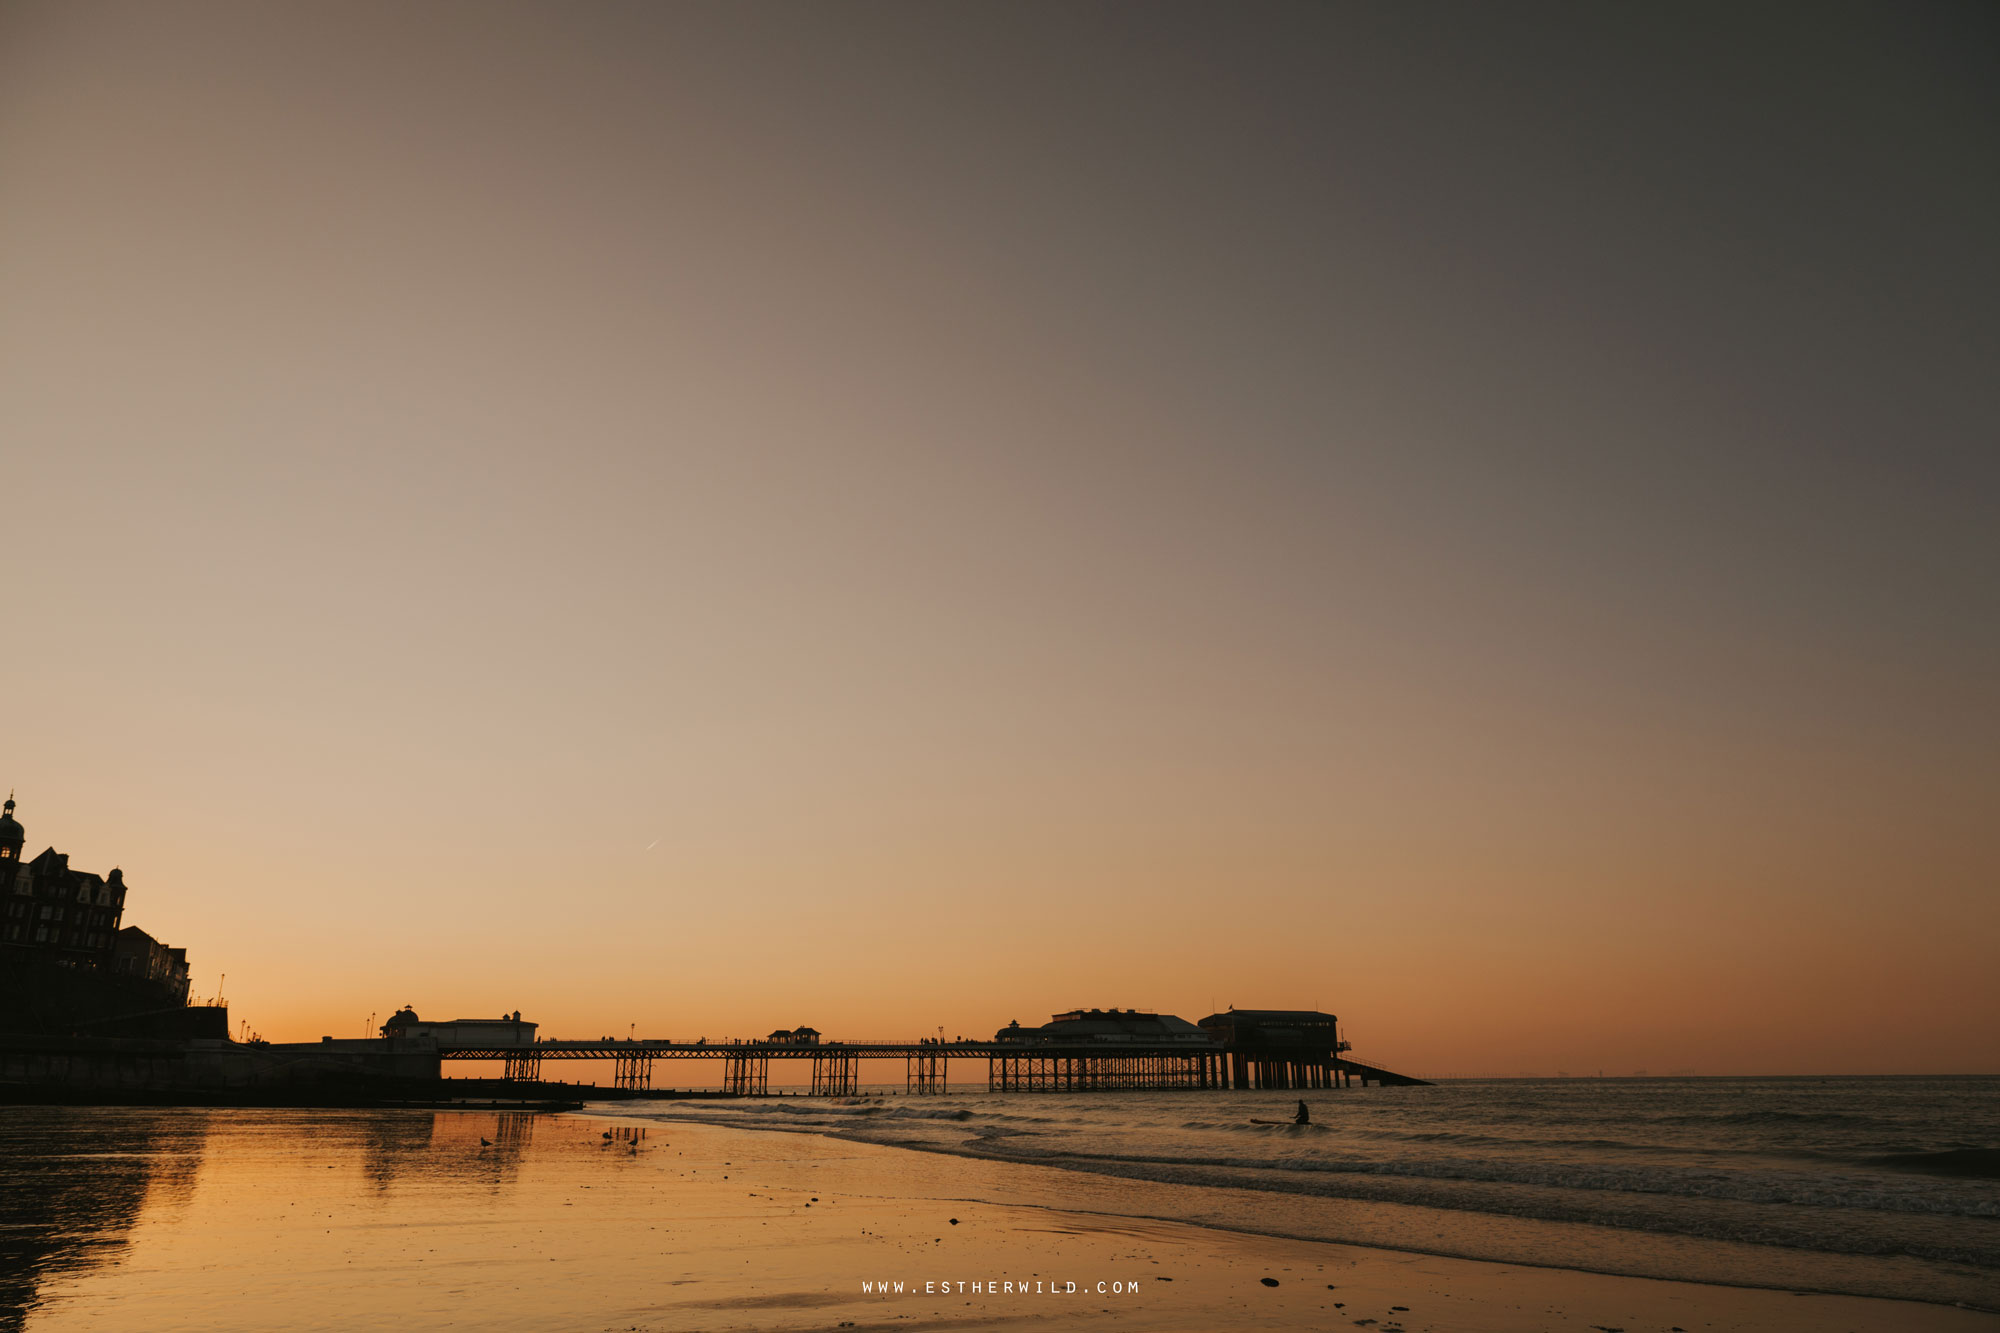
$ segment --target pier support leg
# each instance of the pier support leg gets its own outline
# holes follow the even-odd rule
[[[614,1062],[614,1085],[620,1088],[636,1090],[651,1089],[653,1057],[648,1053],[634,1052],[616,1054]]]
[[[840,1096],[852,1096],[856,1089],[857,1060],[852,1054],[839,1051],[815,1050],[813,1057],[812,1094],[817,1095]]]
[[[906,1094],[941,1094],[947,1090],[946,1059],[941,1050],[934,1053],[929,1051],[906,1056]]]
[[[746,1053],[733,1053],[725,1058],[724,1092],[747,1097],[766,1095],[768,1091],[768,1057]]]

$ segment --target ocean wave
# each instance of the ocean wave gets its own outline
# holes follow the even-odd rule
[[[1136,1165],[1210,1167],[1237,1171],[1395,1177],[1522,1185],[1548,1189],[1674,1196],[1682,1198],[1963,1217],[2000,1218],[2000,1198],[1897,1188],[1887,1182],[1830,1176],[1637,1165],[1449,1157],[1385,1159],[1327,1155],[1274,1157],[1107,1152],[1072,1144],[1043,1144],[1024,1137],[1010,1140],[1002,1150],[1007,1156],[1051,1161],[1089,1159]]]
[[[1968,1179],[2000,1179],[2000,1148],[1976,1148],[1925,1152],[1892,1153],[1866,1159],[1867,1164],[1897,1170]]]
[[[1313,1124],[1251,1124],[1251,1118],[1289,1115],[1291,1099],[1266,1095],[1116,1094],[998,1095],[967,1091],[944,1100],[895,1096],[631,1105],[635,1112],[752,1128],[799,1129],[864,1142],[1270,1196],[1261,1207],[1282,1230],[1288,1194],[1392,1203],[1474,1214],[1503,1215],[1854,1255],[1904,1256],[2000,1271],[2000,1195],[1986,1183],[1999,1177],[2000,1128],[2000,1080],[1723,1081],[1633,1089],[1619,1084],[1439,1087],[1378,1094],[1313,1094]]]
[[[1957,1218],[1901,1214],[1898,1228],[1844,1226],[1837,1214],[1741,1201],[1721,1208],[1716,1200],[1526,1189],[1504,1183],[1368,1175],[1259,1177],[1252,1171],[1184,1162],[1151,1164],[1072,1156],[1036,1160],[1053,1167],[1177,1185],[1220,1187],[1417,1206],[1464,1213],[1481,1213],[1782,1248],[1873,1257],[1908,1257],[2000,1272],[2000,1244],[1980,1231],[1964,1232]]]
[[[1869,1113],[1837,1110],[1802,1111],[1764,1108],[1752,1110],[1725,1112],[1672,1113],[1650,1117],[1653,1123],[1702,1126],[1725,1125],[1729,1126],[1786,1125],[1813,1126],[1859,1126],[1879,1123],[1879,1117]]]

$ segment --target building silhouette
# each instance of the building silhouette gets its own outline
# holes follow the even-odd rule
[[[1054,1015],[1047,1024],[1024,1028],[1017,1020],[996,1032],[995,1041],[1029,1045],[1055,1043],[1131,1044],[1207,1046],[1214,1041],[1209,1033],[1179,1017],[1129,1009],[1092,1009],[1077,1009]]]
[[[110,968],[127,894],[121,870],[114,868],[106,876],[70,869],[68,856],[48,847],[31,861],[23,861],[24,828],[14,817],[16,802],[11,794],[0,809],[0,897],[5,903],[0,942],[35,949],[48,958],[72,966]]]
[[[32,1009],[95,1016],[116,1011],[121,1002],[78,990],[87,976],[113,981],[128,998],[123,1008],[137,1002],[156,1008],[184,1005],[189,991],[186,949],[170,948],[139,928],[122,926],[128,888],[120,868],[103,875],[71,868],[68,856],[48,847],[31,860],[24,857],[25,830],[15,816],[16,802],[11,793],[0,809],[0,974],[9,1011]]]
[[[189,987],[189,972],[185,949],[165,945],[140,928],[129,926],[119,931],[114,947],[112,969],[115,975],[137,978],[160,988],[176,1001],[185,1001]]]

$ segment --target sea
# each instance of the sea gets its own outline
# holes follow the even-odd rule
[[[802,1195],[851,1217],[965,1216],[959,1202],[1099,1217],[1109,1230],[1164,1235],[1155,1222],[1561,1269],[1914,1300],[2000,1312],[2000,1077],[1514,1080],[1303,1092],[986,1093],[982,1086],[926,1096],[880,1087],[852,1097],[650,1098],[592,1103],[579,1113],[510,1114],[487,1110],[0,1106],[0,1333],[314,1330],[585,1327],[649,1327],[660,1300],[695,1300],[723,1271],[787,1282],[764,1227],[769,1194]],[[1287,1124],[1302,1094],[1311,1123]],[[743,1132],[695,1132],[690,1122]]]
[[[1001,1159],[1176,1188],[1144,1191],[1148,1214],[1271,1234],[1627,1274],[2000,1306],[2000,1077],[1720,1078],[1462,1080],[1423,1086],[1288,1092],[1163,1092],[904,1095],[890,1087],[843,1100],[798,1096],[748,1100],[632,1102],[608,1108],[615,1115],[819,1134],[928,1152]],[[1134,1212],[1131,1191],[1079,1189],[1077,1197]],[[1303,1096],[1311,1123],[1258,1123],[1289,1120]]]

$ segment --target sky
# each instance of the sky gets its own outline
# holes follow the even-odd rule
[[[2000,1069],[2000,230],[2000,19],[1988,5],[0,4],[1,782],[16,790],[29,843],[129,881],[126,920],[189,950],[197,990],[274,1040],[358,1035],[406,1002],[431,1019],[521,1010],[549,1035],[746,1036],[800,1023],[852,1038],[977,1035],[1077,1006],[1326,1008],[1366,1058],[1421,1074],[1991,1072]]]

